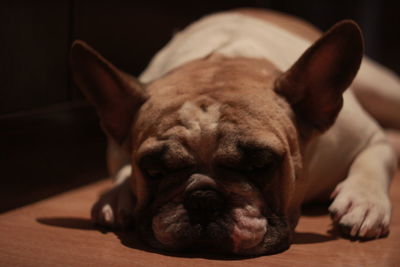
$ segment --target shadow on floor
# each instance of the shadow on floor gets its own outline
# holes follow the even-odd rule
[[[106,233],[113,232],[119,239],[123,245],[130,248],[142,250],[147,252],[160,254],[177,257],[196,258],[204,258],[216,260],[238,260],[250,257],[227,256],[221,255],[200,254],[196,253],[183,254],[166,252],[154,249],[144,244],[138,237],[135,231],[111,231],[108,229],[94,225],[91,219],[71,217],[42,217],[35,220],[39,223],[45,225],[64,228],[85,230],[94,231],[98,231],[104,234]],[[311,244],[327,242],[337,239],[338,233],[332,230],[328,230],[327,235],[316,234],[318,233],[300,232],[295,232],[294,235],[293,244]]]

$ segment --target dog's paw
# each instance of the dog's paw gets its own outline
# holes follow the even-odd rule
[[[353,238],[366,239],[372,239],[386,236],[389,232],[389,227],[391,212],[391,205],[388,196],[384,190],[379,190],[376,188],[370,188],[366,186],[347,183],[349,181],[345,181],[337,186],[333,194],[334,200],[330,206],[329,211],[335,224],[337,225],[344,234]]]
[[[101,195],[97,202],[93,206],[91,212],[91,217],[93,222],[98,225],[114,229],[124,229],[132,223],[133,219],[133,212],[135,204],[135,200],[131,191],[128,183],[124,182],[115,186]]]

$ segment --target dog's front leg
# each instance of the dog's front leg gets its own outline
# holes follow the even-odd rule
[[[388,188],[392,177],[396,169],[396,157],[392,149],[381,132],[377,132],[370,140],[365,149],[360,152],[351,165],[347,178],[337,186],[332,195],[334,199],[329,209],[334,221],[341,229],[344,233],[357,238],[377,238],[388,235],[391,212],[391,206],[388,195]]]
[[[130,181],[131,173],[131,165],[124,165],[115,176],[113,187],[102,194],[92,208],[91,215],[93,222],[99,225],[112,228],[113,229],[123,229],[132,223],[133,219],[133,212],[135,204],[135,199],[132,193]]]

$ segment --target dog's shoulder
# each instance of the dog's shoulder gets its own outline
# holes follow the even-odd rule
[[[141,81],[146,83],[154,80],[164,75],[170,71],[184,64],[197,59],[203,58],[215,53],[230,57],[243,57],[267,59],[282,71],[288,69],[319,35],[318,31],[299,19],[294,18],[287,20],[285,16],[289,16],[270,11],[260,10],[239,9],[235,10],[217,13],[206,16],[195,22],[173,36],[172,40],[162,49],[157,53],[140,77]]]

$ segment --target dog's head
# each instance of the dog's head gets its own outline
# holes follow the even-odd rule
[[[282,73],[265,59],[231,58],[215,55],[193,61],[148,84],[142,84],[132,77],[118,70],[87,45],[79,41],[73,45],[71,60],[75,79],[87,97],[96,107],[106,132],[130,153],[133,172],[132,189],[136,198],[136,227],[146,241],[153,246],[168,250],[180,251],[189,250],[208,250],[245,255],[253,255],[277,252],[288,248],[293,230],[297,222],[306,179],[303,168],[303,152],[309,140],[332,125],[342,105],[342,94],[352,81],[359,67],[362,56],[362,42],[359,28],[352,22],[341,22],[333,27],[308,49],[290,69]]]

